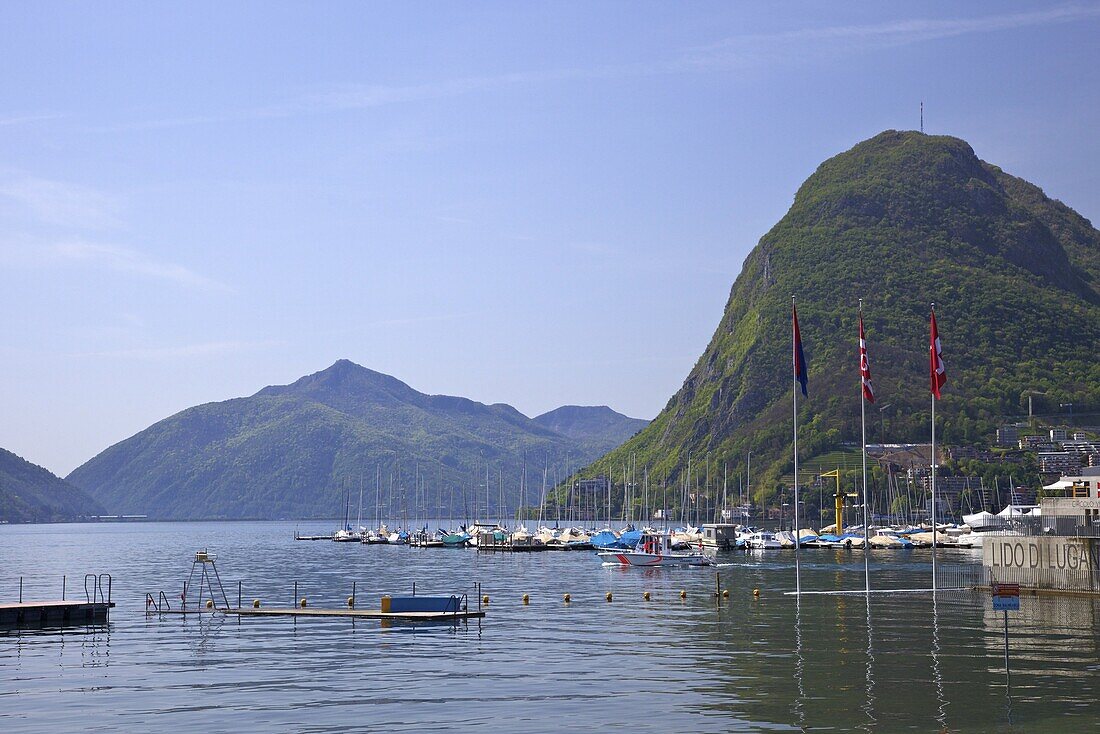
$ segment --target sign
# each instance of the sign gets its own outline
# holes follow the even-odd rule
[[[1052,537],[997,536],[989,538],[983,545],[983,561],[986,566],[996,568],[1033,569],[1060,571],[1089,571],[1098,567],[1088,538]]]
[[[1019,611],[1020,607],[1020,589],[1019,584],[1013,583],[992,584],[992,589],[993,611]]]

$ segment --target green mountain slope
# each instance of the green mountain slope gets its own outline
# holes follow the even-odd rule
[[[507,405],[487,405],[459,397],[423,395],[394,378],[342,360],[327,369],[284,386],[267,387],[250,397],[197,406],[176,414],[111,447],[73,471],[67,478],[117,512],[140,513],[159,518],[243,518],[330,517],[341,514],[349,490],[357,506],[360,481],[365,485],[365,517],[372,517],[377,503],[390,518],[427,506],[431,516],[473,509],[475,486],[482,485],[476,500],[484,507],[486,466],[490,474],[489,500],[496,518],[501,484],[509,507],[514,511],[525,454],[531,468],[579,466],[600,454],[583,443],[543,427]],[[380,499],[375,500],[375,483],[381,475]],[[416,476],[427,490],[416,491]],[[528,496],[529,505],[537,502],[534,490]]]
[[[796,295],[809,370],[809,398],[800,401],[800,455],[811,456],[859,439],[857,303],[863,297],[872,371],[880,405],[891,406],[882,414],[869,406],[869,440],[927,441],[929,409],[927,364],[929,303],[935,302],[949,381],[937,412],[940,433],[948,442],[967,443],[987,439],[1001,418],[1026,412],[1025,391],[1036,391],[1036,411],[1071,402],[1080,410],[1100,410],[1100,360],[1095,359],[1100,332],[1100,235],[1088,221],[1035,186],[978,159],[964,140],[889,130],[823,163],[799,190],[789,211],[762,239],[746,259],[713,338],[679,390],[647,429],[592,467],[619,465],[633,455],[657,477],[680,478],[690,456],[697,466],[708,457],[729,464],[731,472],[744,469],[747,452],[752,451],[753,487],[768,494],[791,465],[791,297]]]
[[[11,452],[0,449],[0,520],[10,522],[38,522],[72,520],[104,513],[103,508],[86,493],[43,468],[31,463]]]
[[[563,406],[533,418],[534,422],[555,432],[582,442],[597,455],[605,453],[618,446],[649,424],[648,421],[629,417],[619,413],[606,406]]]

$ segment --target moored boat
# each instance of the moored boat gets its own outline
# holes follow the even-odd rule
[[[782,546],[773,533],[766,531],[759,531],[749,534],[746,540],[746,547],[753,550],[763,550],[780,549]]]
[[[642,533],[640,541],[634,549],[616,549],[598,552],[597,556],[605,563],[629,566],[655,567],[666,566],[713,566],[714,560],[700,552],[684,552],[672,550],[669,535],[654,533]]]

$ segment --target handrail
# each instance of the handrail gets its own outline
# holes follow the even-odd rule
[[[453,616],[457,619],[459,612],[465,612],[468,601],[465,592],[460,596],[452,595],[451,598],[456,602],[453,606]]]
[[[150,609],[158,613],[162,613],[167,611],[171,611],[171,604],[164,591],[160,591],[155,599],[152,594],[147,591],[145,595],[146,599],[146,611],[148,614]]]

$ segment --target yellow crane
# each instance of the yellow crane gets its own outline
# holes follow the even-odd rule
[[[835,507],[836,525],[835,534],[839,536],[843,533],[843,514],[845,503],[847,497],[858,497],[858,494],[846,494],[842,492],[840,482],[840,469],[838,468],[830,472],[821,473],[821,477],[836,477],[836,488],[834,496]]]

